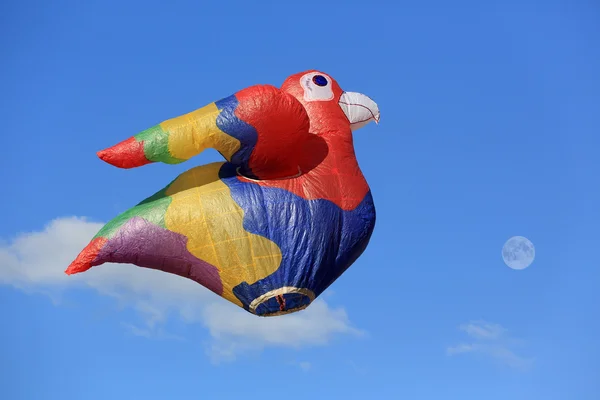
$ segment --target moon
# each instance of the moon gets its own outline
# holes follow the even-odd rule
[[[502,257],[506,265],[510,268],[516,270],[521,270],[527,268],[534,261],[535,255],[535,249],[533,243],[527,238],[520,236],[515,236],[508,239],[504,245],[502,251]]]

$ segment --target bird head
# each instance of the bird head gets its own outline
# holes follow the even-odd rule
[[[281,90],[288,93],[300,101],[305,108],[310,120],[310,128],[312,133],[321,134],[336,132],[355,131],[372,121],[379,122],[380,114],[377,104],[367,96],[360,93],[343,91],[336,81],[327,74],[316,70],[310,70],[289,76],[281,86]]]

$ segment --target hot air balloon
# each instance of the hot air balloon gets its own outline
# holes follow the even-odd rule
[[[187,114],[165,121],[98,153],[101,159],[118,168],[132,168],[158,162],[173,164],[184,162],[208,148],[216,149],[226,160],[193,168],[183,173],[161,190],[107,223],[67,268],[66,274],[79,273],[108,262],[129,264],[160,270],[193,280],[233,303],[258,316],[272,316],[292,313],[306,308],[355,262],[367,247],[375,225],[376,213],[370,189],[359,167],[355,154],[352,132],[372,121],[379,122],[380,114],[375,102],[363,94],[343,91],[332,77],[320,71],[312,70],[289,76],[279,89],[271,85],[255,85]]]

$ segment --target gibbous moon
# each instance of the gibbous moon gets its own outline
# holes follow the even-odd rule
[[[535,257],[535,249],[531,241],[524,237],[520,236],[513,236],[504,245],[502,251],[502,257],[506,265],[512,269],[517,270],[521,270],[527,268],[533,261]]]

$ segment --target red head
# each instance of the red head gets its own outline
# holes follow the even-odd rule
[[[327,74],[316,70],[310,70],[289,76],[281,86],[281,90],[286,92],[293,96],[303,104],[309,116],[312,133],[319,134],[334,133],[348,134],[372,121],[379,122],[380,114],[376,103],[366,96],[359,93],[343,91],[337,82]]]

